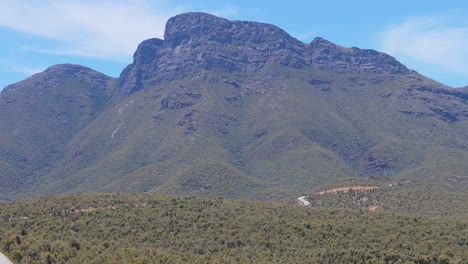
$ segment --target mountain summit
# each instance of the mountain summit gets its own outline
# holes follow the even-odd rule
[[[156,39],[147,40],[140,44],[134,56],[134,63],[125,69],[120,78],[121,88],[123,92],[131,93],[142,88],[145,80],[154,82],[165,80],[173,80],[189,74],[200,74],[204,70],[222,70],[226,72],[242,74],[249,74],[254,73],[267,64],[272,63],[298,68],[309,67],[313,64],[321,64],[340,69],[368,72],[387,72],[408,74],[409,70],[391,56],[371,50],[363,50],[355,48],[349,49],[338,46],[321,38],[316,38],[309,44],[303,43],[292,37],[276,26],[255,22],[231,21],[208,14],[202,13],[185,13],[169,19],[166,26],[164,40]]]
[[[321,38],[316,38],[309,44],[300,42],[276,26],[255,22],[231,21],[204,13],[186,13],[168,19],[164,39],[146,39],[137,48],[132,61],[116,80],[81,65],[56,65],[21,82],[8,86],[0,95],[0,198],[7,199],[36,194],[78,192],[145,192],[252,198],[257,199],[275,199],[307,191],[326,182],[349,177],[389,177],[425,181],[429,179],[435,184],[450,184],[468,170],[468,127],[467,88],[453,89],[431,80],[407,68],[389,55],[373,50],[341,47]]]

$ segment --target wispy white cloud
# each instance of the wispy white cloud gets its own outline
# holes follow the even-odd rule
[[[34,42],[23,46],[26,50],[41,53],[60,55],[73,55],[91,57],[119,61],[128,61],[139,43],[146,39],[155,37],[163,38],[165,25],[168,18],[179,13],[190,11],[191,5],[181,5],[165,0],[71,0],[67,1],[53,0],[32,0],[30,1],[0,1],[0,26],[9,28],[49,39],[54,40],[53,46],[35,46]],[[240,11],[236,5],[226,5],[215,9],[206,9],[202,11],[225,17],[234,18],[239,16]]]
[[[165,22],[172,15],[183,10],[173,5],[170,9],[164,5],[164,1],[136,0],[132,1],[128,0],[115,1],[107,0],[90,1],[86,0],[76,1],[63,1],[43,0],[41,1],[10,1],[3,3],[0,9],[0,26],[6,27],[58,41],[55,46],[46,48],[36,48],[36,52],[77,55],[93,57],[120,59],[126,59],[132,54],[136,47],[142,40],[154,37],[163,37]]]
[[[394,56],[400,59],[428,65],[432,66],[442,72],[451,72],[464,73],[468,72],[468,25],[461,21],[454,21],[454,18],[416,17],[412,17],[401,23],[392,26],[386,31],[382,35],[380,39],[381,50]]]
[[[27,67],[15,65],[10,65],[10,69],[14,70],[16,72],[27,75],[27,76],[32,75],[43,71],[47,68],[45,67]]]

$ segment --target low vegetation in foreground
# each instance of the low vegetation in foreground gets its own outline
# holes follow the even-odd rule
[[[53,196],[6,203],[0,203],[0,250],[17,263],[240,263],[468,263],[468,221],[464,219],[453,219],[404,215],[382,212],[370,212],[366,210],[331,209],[294,205],[286,203],[271,203],[230,200],[219,198],[172,197],[140,195],[109,194],[105,195],[87,195]]]

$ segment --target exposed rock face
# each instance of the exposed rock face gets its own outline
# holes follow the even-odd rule
[[[166,27],[164,39],[150,39],[141,43],[134,55],[134,62],[123,71],[119,79],[121,93],[132,93],[142,88],[145,82],[157,83],[163,80],[173,80],[191,75],[195,78],[202,76],[202,70],[215,70],[246,75],[254,73],[267,64],[278,61],[281,65],[298,68],[308,67],[314,64],[336,68],[350,69],[359,72],[384,72],[405,74],[411,72],[391,56],[376,51],[353,48],[349,49],[338,46],[321,38],[317,38],[308,45],[297,40],[278,27],[264,23],[237,21],[231,21],[208,14],[202,13],[186,13],[174,17],[168,20]]]
[[[468,112],[466,109],[466,103],[468,99],[468,91],[465,89],[453,89],[449,90],[438,87],[421,85],[412,85],[407,88],[405,92],[400,95],[400,99],[405,100],[409,98],[412,98],[419,101],[428,106],[426,109],[418,111],[413,110],[411,105],[403,105],[399,111],[414,118],[438,117],[437,118],[447,123],[454,123],[459,121],[463,118],[468,117]],[[440,100],[441,97],[446,100]]]
[[[312,63],[329,65],[339,68],[343,68],[360,72],[386,72],[396,74],[407,74],[411,72],[402,64],[392,57],[384,53],[378,52],[374,50],[354,48],[347,48],[341,47],[319,37],[317,37],[310,43],[309,48],[310,60]]]

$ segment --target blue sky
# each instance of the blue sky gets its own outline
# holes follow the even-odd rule
[[[202,0],[194,1],[141,0],[70,0],[66,1],[38,0],[0,0],[0,89],[11,83],[17,82],[56,63],[73,63],[90,67],[113,77],[117,77],[126,65],[132,62],[132,55],[139,43],[145,39],[163,36],[165,21],[170,17],[183,12],[196,11],[207,12],[233,20],[246,20],[264,22],[279,26],[293,36],[306,43],[319,36],[342,46],[373,49],[385,52],[395,57],[410,68],[442,83],[455,87],[468,86],[468,1],[437,1],[433,0],[393,1],[317,1],[313,0],[305,1],[257,1],[253,0],[227,1]]]

